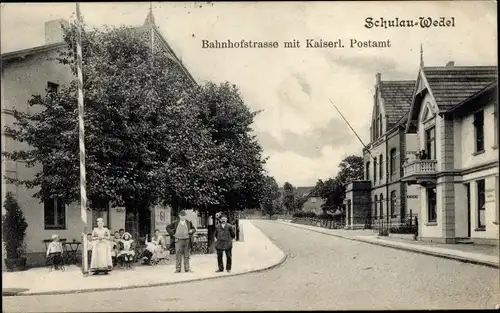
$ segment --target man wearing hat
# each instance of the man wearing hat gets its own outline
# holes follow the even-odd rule
[[[215,243],[215,247],[217,251],[218,270],[215,272],[224,272],[223,256],[223,252],[226,254],[226,268],[227,272],[231,272],[232,262],[232,242],[235,237],[235,231],[232,225],[227,222],[227,217],[223,214],[220,219],[220,224],[216,225],[215,236],[216,241]]]
[[[179,213],[179,220],[176,221],[167,226],[166,229],[169,235],[175,238],[176,264],[176,273],[181,273],[181,268],[182,258],[184,258],[184,266],[185,272],[190,272],[189,260],[190,256],[190,248],[192,239],[192,235],[196,232],[196,229],[190,221],[186,220],[186,213],[183,209]]]

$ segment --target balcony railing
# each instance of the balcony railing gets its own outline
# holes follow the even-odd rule
[[[431,175],[436,173],[436,166],[437,162],[436,160],[420,159],[416,159],[405,165],[404,166],[404,177],[407,177],[415,175]]]

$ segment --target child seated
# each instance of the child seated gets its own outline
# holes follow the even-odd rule
[[[120,248],[120,241],[121,241],[119,232],[117,230],[114,234],[114,238],[112,238],[110,242],[111,248],[111,253],[113,265],[115,266],[117,262],[117,258],[119,254]]]
[[[148,243],[148,239],[146,235],[146,239],[145,241],[146,247],[141,256],[142,260],[143,260],[143,264],[151,264],[151,260],[154,254],[156,253],[157,249],[157,243],[154,241],[149,241]]]
[[[63,265],[63,248],[61,243],[59,240],[59,236],[54,234],[53,236],[52,234],[52,241],[48,246],[46,254],[47,258],[51,261],[52,266],[57,270]]]
[[[123,236],[121,240],[122,248],[118,255],[126,264],[130,266],[134,259],[135,254],[132,237],[127,231]]]

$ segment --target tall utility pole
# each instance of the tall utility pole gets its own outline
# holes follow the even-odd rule
[[[77,65],[78,87],[78,100],[79,122],[79,138],[80,172],[80,201],[81,217],[84,227],[82,235],[83,250],[82,253],[82,268],[84,273],[88,273],[87,240],[87,233],[88,229],[87,220],[87,207],[86,184],[85,156],[84,125],[84,103],[83,84],[82,61],[82,33],[83,23],[82,21],[79,3],[76,3],[77,27]]]

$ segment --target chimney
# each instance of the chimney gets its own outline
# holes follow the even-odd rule
[[[377,73],[376,76],[376,85],[378,86],[380,84],[381,78],[381,73]]]
[[[69,24],[68,20],[62,19],[58,19],[56,20],[52,20],[45,23],[45,44],[50,44],[59,43],[64,41],[64,32],[61,25],[63,25],[68,28]]]
[[[453,61],[449,61],[446,65],[446,67],[453,67],[455,64],[455,62]]]

